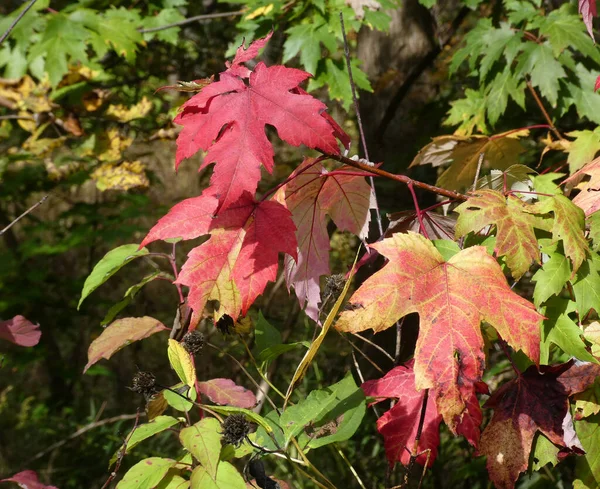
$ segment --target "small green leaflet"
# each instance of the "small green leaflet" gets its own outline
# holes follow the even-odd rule
[[[142,460],[135,465],[125,474],[123,478],[116,486],[117,489],[154,489],[166,475],[169,469],[171,469],[177,462],[171,459],[166,459],[158,457],[151,457]]]
[[[575,303],[569,300],[556,297],[549,300],[545,306],[540,308],[540,312],[551,319],[544,320],[542,328],[542,335],[540,347],[540,363],[548,365],[549,359],[550,342],[556,345],[569,355],[584,361],[597,363],[597,360],[588,352],[582,339],[583,332],[569,316],[576,311],[576,307]]]
[[[264,370],[268,364],[282,354],[295,349],[299,346],[310,347],[310,343],[305,341],[286,344],[282,343],[281,335],[278,330],[268,323],[259,310],[259,317],[255,327],[255,344],[254,355],[261,369]]]
[[[136,258],[148,254],[148,251],[145,247],[138,251],[139,245],[132,244],[123,245],[108,252],[96,265],[86,280],[84,284],[81,297],[78,304],[78,310],[85,298],[89,296],[94,290],[104,283],[124,266]]]
[[[571,271],[568,259],[554,247],[553,251],[548,253],[549,258],[533,276],[532,281],[536,283],[533,296],[534,304],[538,307],[544,302],[552,296],[560,294],[571,275]]]
[[[533,443],[532,453],[533,459],[532,470],[537,471],[541,469],[549,463],[554,467],[558,462],[557,456],[560,449],[541,433],[538,431]]]
[[[193,407],[193,403],[196,399],[197,394],[195,390],[184,384],[181,383],[171,387],[171,390],[165,389],[162,393],[167,403],[174,409],[178,411],[187,412]],[[181,395],[177,394],[176,392],[180,393]],[[189,402],[186,398],[190,399]]]
[[[585,455],[578,456],[576,462],[576,478],[573,485],[573,489],[591,489],[600,487],[600,456],[597,455],[600,453],[600,415],[596,415],[576,422],[575,427],[577,434],[586,453]]]
[[[247,489],[246,483],[234,466],[227,462],[221,462],[218,467],[216,478],[213,479],[205,467],[201,466],[196,467],[192,473],[190,481],[192,489]]]
[[[552,107],[556,107],[558,100],[559,80],[567,76],[560,62],[556,60],[552,49],[548,43],[540,44],[530,42],[526,42],[522,54],[519,56],[516,71],[519,76],[529,75],[533,86],[538,87],[541,93],[550,103]]]
[[[142,424],[136,427],[127,439],[126,448],[126,453],[130,453],[133,448],[146,439],[164,431],[173,426],[180,423],[181,421],[170,416],[158,416],[148,423]],[[116,462],[119,452],[124,449],[123,445],[112,457],[109,463],[109,469]]]
[[[568,160],[570,172],[573,173],[581,168],[586,164],[592,161],[597,153],[600,149],[600,126],[592,130],[573,131],[566,134],[566,135],[576,139],[571,142],[568,151],[569,155]]]
[[[573,287],[578,311],[581,317],[587,314],[590,309],[594,309],[596,312],[600,311],[600,257],[596,253],[592,253],[591,257],[586,260],[579,269],[573,282]]]

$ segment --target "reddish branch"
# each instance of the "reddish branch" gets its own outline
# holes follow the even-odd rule
[[[323,154],[329,158],[370,173],[375,175],[393,180],[409,185],[423,189],[436,194],[441,195],[454,200],[466,201],[469,198],[463,194],[424,183],[410,178],[408,176],[395,174],[388,172],[379,168],[367,165],[341,155],[328,154],[323,152]]]

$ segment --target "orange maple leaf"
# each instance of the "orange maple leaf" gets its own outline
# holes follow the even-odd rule
[[[510,289],[498,263],[486,251],[484,247],[476,246],[460,251],[446,262],[430,240],[410,232],[396,235],[370,246],[390,260],[383,268],[368,279],[350,299],[352,310],[343,312],[336,326],[341,331],[357,332],[370,328],[377,332],[388,328],[405,315],[416,312],[420,315],[420,330],[415,353],[415,388],[420,389],[435,388],[435,399],[438,410],[454,433],[460,423],[477,383],[481,380],[485,363],[484,344],[480,329],[480,321],[485,321],[494,327],[513,348],[520,349],[535,362],[539,362],[540,324],[543,317],[535,309],[534,305],[519,296]]]

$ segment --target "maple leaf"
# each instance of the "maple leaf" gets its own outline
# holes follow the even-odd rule
[[[505,256],[507,265],[511,270],[513,278],[518,279],[529,269],[532,263],[540,263],[540,253],[534,231],[536,218],[525,210],[527,205],[512,195],[506,198],[499,192],[491,190],[479,190],[476,196],[471,197],[455,209],[459,216],[456,226],[456,239],[460,238],[473,231],[477,232],[491,224],[497,227],[495,253],[499,256]]]
[[[517,138],[528,134],[528,130],[509,134],[498,134],[490,137],[478,135],[468,136],[442,136],[434,138],[432,142],[420,150],[417,155],[411,163],[410,167],[426,164],[430,164],[435,167],[447,164],[451,164],[437,179],[436,185],[453,190],[458,190],[472,186],[477,171],[480,155],[484,153],[484,159],[481,167],[481,171],[494,169],[503,170],[512,166],[517,158],[524,150]]]
[[[268,39],[255,41],[247,50],[239,49],[234,60],[220,76],[219,81],[211,83],[185,103],[174,122],[184,127],[177,140],[176,167],[186,158],[190,157],[201,149],[207,151],[200,168],[216,163],[211,182],[219,201],[219,207],[224,210],[236,201],[245,192],[254,193],[261,175],[261,164],[268,171],[272,173],[274,150],[265,133],[266,124],[275,127],[280,138],[294,146],[304,145],[339,155],[336,134],[341,130],[338,125],[332,126],[329,119],[323,116],[326,106],[315,98],[299,90],[298,85],[311,75],[303,71],[279,66],[268,67],[260,61],[252,72],[241,64],[254,57]]]
[[[446,423],[455,432],[472,396],[473,388],[481,379],[485,362],[480,324],[482,320],[492,325],[513,348],[520,349],[537,363],[539,359],[540,324],[542,318],[532,304],[512,292],[497,262],[482,247],[476,246],[460,251],[446,262],[430,241],[412,232],[405,234],[398,233],[371,246],[390,261],[366,281],[349,300],[353,310],[342,312],[336,327],[342,331],[357,332],[370,328],[376,332],[386,329],[408,313],[418,312],[420,317],[420,330],[415,352],[416,389],[436,388],[435,402]]]
[[[579,0],[579,12],[582,16],[585,25],[591,38],[595,40],[593,32],[593,19],[597,14],[596,0]]]
[[[22,488],[27,489],[58,489],[54,486],[47,485],[39,481],[38,475],[35,471],[31,470],[25,470],[14,475],[8,478],[0,480],[0,482],[13,482],[17,484]]]
[[[573,202],[563,195],[556,195],[544,198],[529,208],[528,212],[532,212],[538,214],[543,214],[554,213],[554,219],[549,220],[551,225],[549,229],[552,233],[553,240],[562,240],[565,254],[572,262],[572,276],[575,274],[585,259],[589,248],[584,234],[585,226],[585,216],[581,209],[576,206]]]
[[[418,427],[424,394],[424,391],[417,391],[415,387],[415,377],[413,369],[414,361],[412,360],[404,366],[399,366],[392,369],[382,378],[365,382],[361,386],[366,396],[376,397],[376,402],[386,399],[397,399],[397,403],[377,420],[377,428],[384,438],[386,455],[391,466],[397,461],[407,466],[410,459],[410,453],[413,448]],[[431,451],[428,458],[426,452],[418,456],[416,461],[423,466],[427,461],[430,468],[437,456],[437,448],[439,444],[439,425],[442,419],[437,410],[436,403],[428,402],[421,436],[418,448],[419,452]]]
[[[490,398],[484,406],[494,409],[494,415],[482,435],[480,453],[487,456],[487,466],[491,479],[498,489],[512,489],[520,473],[527,469],[533,438],[538,430],[552,442],[568,451],[580,454],[584,452],[573,426],[573,422],[569,409],[568,397],[585,390],[600,373],[600,365],[586,364],[575,365],[572,361],[564,364],[551,366],[542,366],[539,371],[535,366],[529,368],[515,379],[501,386]]]
[[[377,422],[378,431],[384,436],[386,453],[389,463],[393,466],[396,461],[400,461],[403,465],[408,465],[410,458],[410,453],[414,446],[424,397],[424,391],[417,391],[415,387],[414,360],[410,360],[403,366],[399,366],[392,369],[381,378],[364,382],[361,387],[367,396],[376,398],[376,402],[386,399],[397,399],[396,404],[379,418]],[[439,425],[442,419],[434,402],[427,402],[423,428],[418,449],[419,455],[416,459],[417,463],[431,467],[437,456],[437,448],[439,444]],[[458,433],[464,435],[471,444],[476,447],[479,441],[482,415],[475,392],[488,393],[487,386],[483,383],[478,383],[468,400],[466,413],[457,428]],[[436,397],[436,389],[432,388],[431,393],[432,397]]]
[[[600,157],[594,160],[566,179],[564,183],[573,183],[577,184],[576,189],[581,191],[573,198],[572,202],[581,208],[587,217],[600,209],[600,197],[598,193],[600,190]],[[586,175],[590,178],[586,181],[581,181]]]
[[[215,216],[218,200],[210,188],[198,197],[185,200],[174,206],[149,232],[141,246],[156,240],[177,238],[191,239],[210,233],[210,239],[190,252],[176,282],[190,287],[188,302],[197,317],[202,311],[209,300],[218,300],[220,304],[215,320],[226,314],[236,319],[242,312],[244,316],[254,301],[263,291],[269,281],[275,280],[278,266],[278,252],[284,252],[296,259],[296,248],[295,227],[289,211],[280,203],[273,201],[257,201],[247,192],[226,210]]]
[[[386,215],[390,222],[384,234],[386,238],[397,232],[405,232],[409,231],[417,232],[421,234],[425,232],[430,239],[453,239],[456,222],[456,218],[452,216],[446,216],[434,212],[422,211],[421,218],[423,222],[424,232],[421,228],[419,220],[415,211],[402,211]]]
[[[331,218],[339,230],[352,232],[363,239],[367,236],[370,219],[370,209],[375,207],[371,188],[361,173],[350,167],[344,167],[332,172],[325,170],[318,159],[306,159],[292,174],[289,182],[279,190],[275,198],[289,209],[297,229],[298,253],[297,262],[286,256],[286,280],[288,287],[293,286],[301,307],[306,306],[305,313],[318,322],[318,307],[320,300],[319,278],[323,275],[330,275],[329,258],[330,243],[327,228],[327,215]]]

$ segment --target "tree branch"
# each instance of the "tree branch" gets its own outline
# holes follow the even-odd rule
[[[24,16],[33,6],[35,4],[36,0],[31,0],[29,3],[23,10],[16,18],[6,31],[0,38],[0,46],[6,38],[7,38],[18,23]]]
[[[325,156],[329,158],[370,173],[406,184],[411,184],[424,190],[456,200],[465,201],[469,198],[466,195],[455,192],[414,180],[404,175],[393,174],[374,166],[370,166],[344,156],[322,152]]]
[[[45,195],[40,201],[36,203],[11,222],[3,229],[0,232],[0,236],[1,236],[20,220],[39,206],[45,202],[49,195]]]
[[[143,29],[143,28],[137,29],[141,33],[151,33],[160,31],[184,25],[195,22],[227,17],[233,16],[237,16],[241,15],[246,12],[242,10],[228,12],[218,13],[200,15],[192,17],[176,22],[162,26],[155,27]]]

